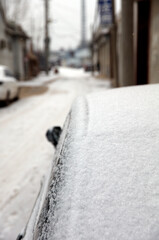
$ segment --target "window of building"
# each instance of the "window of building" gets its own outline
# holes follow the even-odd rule
[[[6,47],[6,41],[2,39],[1,41],[0,39],[0,49],[5,49]]]

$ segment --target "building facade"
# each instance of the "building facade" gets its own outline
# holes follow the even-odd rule
[[[93,52],[92,57],[95,70],[98,70],[100,75],[106,78],[111,78],[114,83],[113,86],[118,86],[120,87],[125,86],[146,84],[153,83],[159,83],[159,28],[158,30],[159,22],[159,0],[121,0],[121,13],[115,17],[115,22],[110,25],[101,25],[101,21],[99,19],[99,9],[95,19],[93,33]],[[113,25],[116,25],[116,31],[115,46],[114,44],[112,34]],[[106,3],[115,2],[108,0],[98,0],[97,5],[104,2]],[[117,63],[117,74],[114,74],[115,70],[113,64],[114,58]],[[112,54],[115,49],[116,55]]]
[[[118,21],[118,28],[121,28],[120,35],[117,40],[120,42],[121,52],[119,49],[119,73],[120,71],[119,78],[120,86],[137,85],[153,83],[159,83],[159,79],[158,75],[159,71],[158,69],[159,63],[159,28],[158,30],[159,22],[159,0],[134,0],[128,1],[122,0],[123,5],[127,4],[127,11],[131,8],[131,13],[126,17],[124,11],[122,11],[121,18],[125,19],[124,20],[122,25],[122,21]],[[132,55],[126,54],[124,56],[124,49],[128,43],[128,48],[132,53]],[[133,70],[131,75],[134,76],[130,79],[128,75],[128,68]],[[129,61],[128,67],[125,66]],[[129,28],[129,31],[125,30]],[[131,40],[132,44],[130,45]]]
[[[93,39],[92,54],[94,71],[98,71],[100,76],[100,77],[107,78],[111,78],[112,73],[111,64],[111,44],[110,40],[111,36],[109,31],[108,29],[102,30],[95,33],[94,32]]]
[[[92,59],[94,70],[98,72],[100,77],[110,79],[112,79],[112,85],[114,85],[113,83],[113,79],[115,74],[114,57],[114,50],[113,52],[114,46],[113,47],[114,33],[113,31],[114,27],[114,22],[112,14],[113,10],[113,6],[111,1],[105,0],[98,0],[96,10],[92,36]]]
[[[1,5],[0,3],[0,64],[8,66],[12,71],[14,74],[16,78],[20,80],[25,79],[26,73],[25,62],[26,46],[26,42],[28,38],[28,37],[21,27],[13,22],[8,21],[5,16],[5,14]]]
[[[149,55],[149,69],[148,82],[151,83],[159,83],[159,26],[159,1],[157,0],[153,0],[151,3],[151,11],[150,15],[151,17],[150,28],[149,39],[150,37]]]
[[[12,47],[12,41],[11,37],[8,36],[6,32],[6,26],[4,18],[4,13],[2,8],[0,4],[0,65],[7,65],[13,72],[14,70],[13,54]]]

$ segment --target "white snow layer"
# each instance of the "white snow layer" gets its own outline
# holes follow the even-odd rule
[[[36,87],[41,86],[47,84],[52,81],[57,79],[61,76],[58,74],[54,74],[53,71],[50,71],[48,75],[47,75],[43,72],[42,72],[36,77],[32,79],[27,81],[23,81],[17,82],[20,88],[21,87]]]
[[[109,88],[109,82],[100,80],[93,79],[90,75],[86,74],[81,70],[75,70],[64,68],[60,68],[60,73],[58,77],[58,80],[48,85],[49,89],[45,94],[20,100],[9,106],[0,110],[0,240],[10,240],[15,239],[19,232],[25,227],[40,188],[40,184],[43,175],[47,175],[49,171],[54,151],[52,145],[46,141],[45,133],[48,128],[57,125],[62,125],[73,101],[76,96],[90,92]],[[54,79],[54,76],[47,76],[40,75],[39,77],[30,83],[30,86],[42,83],[50,82],[51,78]]]
[[[111,90],[98,94],[89,95],[86,99],[78,99],[73,108],[70,119],[70,123],[61,156],[62,165],[57,168],[54,176],[60,176],[60,182],[57,178],[58,191],[56,188],[52,178],[49,194],[49,210],[46,217],[47,221],[41,226],[41,222],[39,222],[39,240],[60,240],[64,239],[71,240],[85,239],[95,240],[99,239],[116,240],[159,240],[159,85],[152,85],[150,86],[136,87]]]

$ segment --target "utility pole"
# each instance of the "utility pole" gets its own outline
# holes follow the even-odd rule
[[[48,76],[49,70],[49,42],[50,44],[49,32],[48,27],[49,29],[49,6],[48,6],[49,4],[49,0],[44,0],[45,10],[45,71]]]
[[[131,0],[122,0],[122,63],[121,80],[120,85],[123,86],[134,85],[134,73],[133,50],[133,2],[135,1]]]
[[[82,17],[81,20],[82,21],[81,24],[81,45],[84,46],[85,46],[86,42],[86,11],[85,0],[80,0],[82,1],[81,12]]]

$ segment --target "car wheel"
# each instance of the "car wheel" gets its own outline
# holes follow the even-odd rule
[[[7,107],[8,106],[10,102],[10,91],[7,91],[5,103]]]

